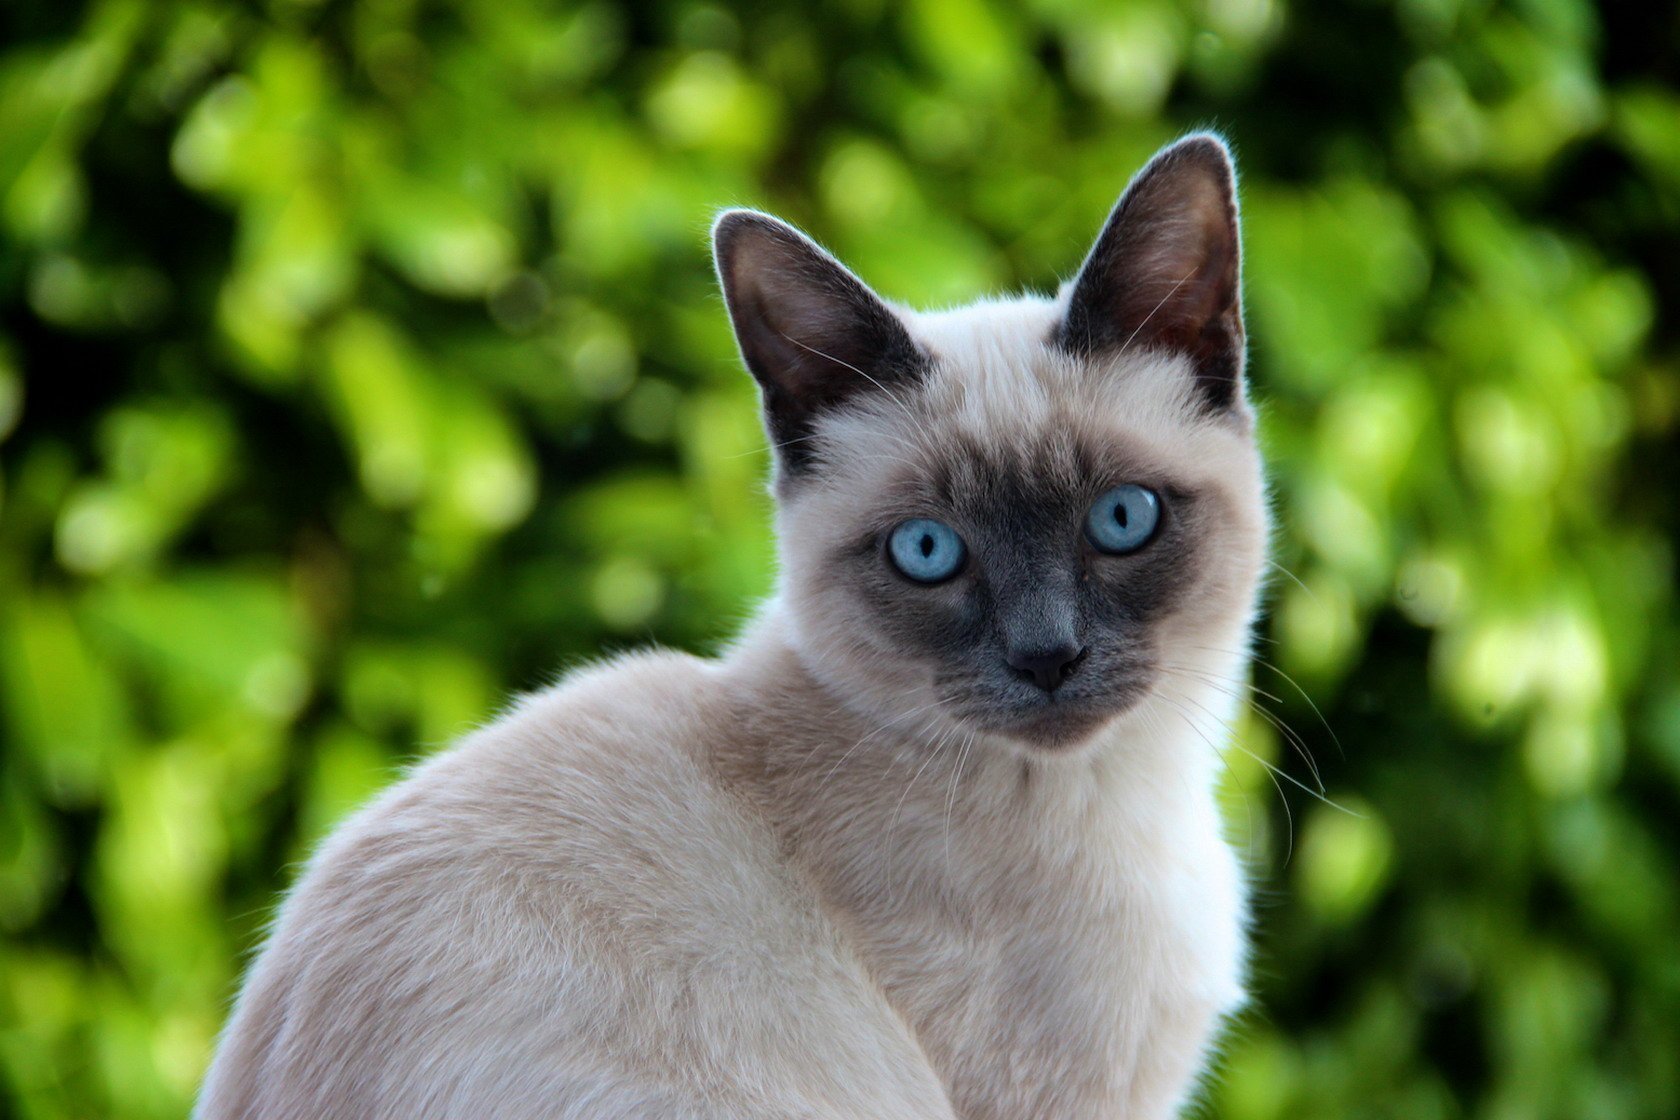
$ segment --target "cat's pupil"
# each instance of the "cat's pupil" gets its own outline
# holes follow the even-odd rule
[[[920,544],[920,550],[923,557],[926,558],[931,556],[936,547],[935,542],[931,534],[924,534],[921,539]]]
[[[1115,506],[1114,516],[1116,521],[1122,528],[1126,528],[1128,524],[1128,514],[1127,507],[1123,504]]]

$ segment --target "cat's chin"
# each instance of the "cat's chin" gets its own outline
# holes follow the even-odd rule
[[[990,682],[955,676],[936,682],[945,714],[963,730],[976,731],[1022,752],[1039,756],[1072,755],[1104,737],[1104,732],[1138,708],[1152,691],[1156,675],[1152,662],[1138,658],[1123,666],[1108,661],[1100,679],[1076,679],[1050,694],[1016,681]]]
[[[988,721],[990,733],[1034,755],[1074,754],[1100,737],[1101,732],[1134,708],[1142,696],[1141,689],[1138,695],[1102,701],[1056,702],[1047,703],[1030,712]]]

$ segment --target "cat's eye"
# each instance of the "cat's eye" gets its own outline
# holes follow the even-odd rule
[[[1136,551],[1148,542],[1156,532],[1160,518],[1160,500],[1154,492],[1142,486],[1126,484],[1106,492],[1091,506],[1086,519],[1086,534],[1093,545],[1102,552],[1113,554],[1123,554]]]
[[[917,582],[932,584],[951,578],[961,569],[966,558],[966,545],[954,529],[940,522],[929,519],[913,519],[896,526],[888,540],[888,553],[894,566],[906,577]]]

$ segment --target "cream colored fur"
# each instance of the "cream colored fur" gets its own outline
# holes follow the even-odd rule
[[[1173,1117],[1193,1090],[1222,1017],[1243,1000],[1245,890],[1213,801],[1221,742],[1244,678],[1248,635],[1266,533],[1260,466],[1245,412],[1210,419],[1193,405],[1184,360],[1133,352],[1093,370],[1044,344],[1061,303],[1030,298],[904,319],[936,362],[925,391],[877,397],[823,422],[829,470],[787,496],[778,515],[783,561],[777,592],[733,648],[716,660],[649,651],[578,672],[422,766],[344,825],[309,863],[250,973],[199,1100],[198,1117],[854,1118],[1004,1120]],[[1216,533],[1196,589],[1162,630],[1163,675],[1147,698],[1077,747],[1049,753],[978,735],[938,714],[917,671],[853,625],[845,596],[817,578],[818,556],[854,523],[873,492],[963,431],[993,444],[1049,432],[1125,446],[1216,497]]]

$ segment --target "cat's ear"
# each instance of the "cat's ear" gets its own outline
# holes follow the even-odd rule
[[[1076,353],[1094,355],[1134,346],[1182,353],[1190,357],[1200,393],[1211,409],[1228,409],[1240,402],[1244,355],[1244,330],[1241,313],[1239,224],[1233,163],[1225,143],[1211,134],[1199,132],[1162,149],[1126,188],[1074,281],[1057,341]]]
[[[754,210],[730,210],[718,217],[713,230],[715,264],[745,364],[760,385],[768,430],[781,465],[795,474],[810,465],[812,450],[807,439],[817,416],[863,392],[887,391],[920,377],[928,361],[893,311],[849,270],[795,228]]]

